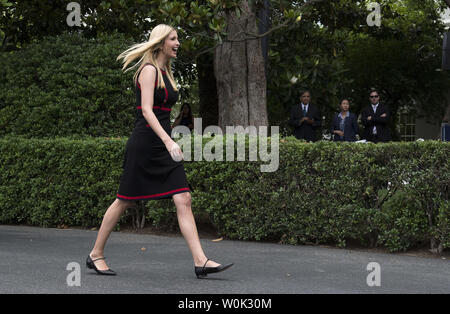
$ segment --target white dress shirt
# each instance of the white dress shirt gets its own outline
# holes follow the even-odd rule
[[[377,108],[379,104],[378,102],[377,104],[373,105],[372,103],[372,107],[375,114],[377,109]],[[372,131],[373,135],[376,135],[377,133],[376,127],[374,125],[373,132]]]
[[[303,104],[302,102],[301,106],[302,104],[302,111],[305,111],[307,113],[308,112],[308,108],[309,104]]]

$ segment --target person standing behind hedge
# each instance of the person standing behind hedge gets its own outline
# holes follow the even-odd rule
[[[294,134],[297,139],[303,139],[307,141],[314,142],[316,141],[316,132],[321,126],[321,114],[318,108],[310,104],[311,95],[309,91],[303,91],[300,97],[301,103],[293,106],[291,110],[290,121],[290,125],[294,127]]]
[[[376,143],[381,142],[387,142],[391,140],[390,132],[389,130],[390,112],[388,107],[380,102],[380,96],[377,90],[372,90],[369,94],[370,105],[364,108],[361,114],[361,118],[362,122],[365,127],[364,134],[364,138],[368,141]]]
[[[94,247],[88,256],[86,262],[87,267],[94,270],[100,275],[117,275],[105,264],[104,249],[108,238],[121,216],[127,208],[133,207],[133,201],[172,198],[177,210],[177,216],[181,232],[185,239],[191,252],[194,262],[194,272],[198,278],[227,269],[233,265],[222,265],[208,259],[202,249],[191,207],[191,195],[182,161],[183,156],[180,148],[171,137],[170,114],[171,109],[178,99],[178,93],[171,69],[171,59],[176,57],[180,44],[178,40],[177,31],[171,26],[160,24],[153,29],[148,42],[135,45],[119,55],[118,59],[123,59],[123,71],[132,61],[139,60],[133,67],[139,67],[134,76],[134,81],[136,89],[137,117],[133,131],[127,142],[122,174],[116,199],[110,206],[104,216]]]
[[[349,99],[343,99],[340,103],[341,112],[336,114],[333,119],[331,131],[334,135],[334,141],[345,141],[352,142],[356,141],[356,134],[358,134],[359,130],[356,114],[349,112],[350,104]]]
[[[194,127],[194,120],[193,118],[191,106],[190,107],[189,103],[184,103],[181,108],[178,116],[175,120],[172,126],[172,128],[174,128],[179,125],[185,126],[189,128],[191,132]]]

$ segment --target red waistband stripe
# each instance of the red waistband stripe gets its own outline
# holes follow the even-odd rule
[[[153,106],[153,109],[159,109],[165,111],[170,111],[173,109],[169,108],[161,107],[157,106]],[[142,107],[141,106],[137,106],[136,109],[138,110],[142,110]]]
[[[138,196],[130,197],[117,194],[117,198],[118,197],[131,200],[133,199],[150,198],[167,195],[169,194],[178,192],[183,191],[188,191],[191,189],[187,188],[179,188],[181,189],[172,190],[167,192],[156,194],[150,195]]]
[[[171,111],[171,109],[170,108],[160,107],[153,107],[164,111]]]

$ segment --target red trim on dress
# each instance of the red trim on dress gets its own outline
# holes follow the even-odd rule
[[[117,197],[128,199],[133,200],[131,199],[149,198],[161,196],[167,195],[171,193],[182,191],[188,191],[191,189],[187,188],[181,188],[179,189],[178,189],[162,193],[156,194],[151,195],[139,196],[132,197],[124,196],[117,194]]]
[[[164,107],[153,106],[155,107],[153,108],[159,109],[165,111],[171,111],[172,109]]]
[[[160,109],[166,111],[170,111],[173,109],[169,108],[156,106],[153,106],[153,109]],[[137,110],[141,110],[142,108],[141,106],[137,106],[136,108]]]

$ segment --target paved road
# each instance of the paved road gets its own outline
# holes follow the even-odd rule
[[[191,256],[182,237],[147,235],[113,232],[109,240],[105,254],[110,265],[119,275],[114,277],[100,276],[85,268],[85,259],[95,240],[98,231],[49,229],[32,227],[0,225],[0,293],[143,293],[176,294],[266,294],[343,293],[450,293],[450,260],[375,253],[307,246],[296,246],[238,241],[226,241],[214,242],[209,239],[201,239],[205,252],[212,258],[222,263],[234,262],[235,266],[223,273],[212,275],[206,280],[198,280],[194,274]],[[80,287],[67,286],[67,278],[70,272],[66,268],[71,261],[81,265]],[[380,266],[380,286],[368,287],[367,278],[371,272],[366,269],[369,262],[377,262]]]

